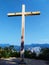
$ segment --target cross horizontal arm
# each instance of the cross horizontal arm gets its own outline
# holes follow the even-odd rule
[[[10,13],[6,14],[10,17],[11,16],[22,16],[22,13],[18,12],[20,13]]]
[[[26,16],[31,15],[40,15],[40,11],[36,11],[38,12],[24,12],[25,17]],[[10,17],[11,16],[22,16],[23,11],[22,13],[20,12],[16,13],[10,13],[6,14]]]
[[[40,11],[36,11],[38,12],[25,12],[25,16],[32,15],[40,15]]]

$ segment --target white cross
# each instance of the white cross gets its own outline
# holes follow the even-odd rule
[[[22,8],[22,13],[20,12],[14,13],[10,13],[6,14],[10,17],[15,16],[22,16],[22,22],[21,35],[21,51],[20,52],[21,58],[24,58],[23,54],[24,56],[24,32],[25,28],[24,30],[25,26],[25,16],[34,15],[40,15],[40,11],[34,12],[25,12],[25,5],[23,3]]]

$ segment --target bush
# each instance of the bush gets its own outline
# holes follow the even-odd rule
[[[35,52],[31,53],[30,51],[25,51],[24,55],[26,59],[27,58],[36,58],[36,53]]]
[[[41,49],[41,51],[43,53],[39,54],[38,58],[44,60],[49,60],[49,48],[45,48]]]
[[[20,53],[18,52],[12,52],[10,55],[10,57],[20,57]]]

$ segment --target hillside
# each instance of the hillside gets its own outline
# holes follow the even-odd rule
[[[24,45],[25,50],[27,50],[29,48],[38,47],[45,48],[49,48],[49,44],[48,43],[40,44],[35,43],[37,44],[35,44],[33,43],[29,45]],[[0,44],[0,48],[1,46],[2,48],[10,46],[10,44]],[[14,47],[18,52],[20,50],[20,46],[14,45]]]

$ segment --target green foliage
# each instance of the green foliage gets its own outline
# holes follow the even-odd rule
[[[15,51],[17,52],[12,52],[10,53],[10,57],[20,57],[20,52]]]
[[[25,58],[30,58],[34,59],[32,58],[36,59],[47,60],[49,60],[49,48],[44,48],[40,50],[42,51],[41,52],[37,57],[35,52],[31,53],[30,51],[25,51],[25,55],[24,53]]]
[[[49,60],[49,48],[43,48],[45,49],[41,49],[41,53],[42,52],[39,56],[40,59]]]
[[[0,47],[0,59],[2,56],[2,47]]]
[[[38,57],[37,55],[36,57],[36,53],[35,52],[31,53],[31,51],[26,51],[25,49],[24,56],[26,58],[30,58],[34,59],[32,58],[36,59],[49,60],[49,48],[44,48],[40,50],[42,51],[41,52]],[[12,44],[11,46],[3,48],[0,47],[0,58],[3,57],[7,58],[10,57],[20,57],[20,52],[17,52]]]
[[[36,57],[36,53],[35,52],[31,53],[30,51],[25,51],[24,55],[26,59],[27,58],[35,58]]]
[[[11,45],[11,46],[3,48],[0,47],[0,59],[2,57],[6,58],[13,57],[20,57],[20,53],[16,51],[13,45]]]
[[[10,56],[10,52],[8,52],[4,50],[3,52],[2,50],[2,57],[8,58]]]

